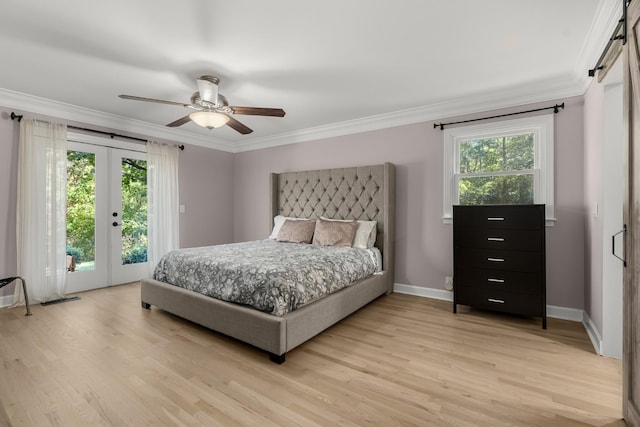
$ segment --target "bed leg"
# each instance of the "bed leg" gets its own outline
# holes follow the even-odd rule
[[[142,308],[145,309],[150,309],[151,305],[150,304],[143,301],[141,303]]]
[[[285,357],[286,353],[281,355],[278,355],[273,353],[269,353],[269,355],[270,361],[278,364],[282,364],[285,360]]]

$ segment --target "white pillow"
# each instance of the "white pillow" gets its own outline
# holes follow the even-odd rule
[[[308,218],[300,218],[286,217],[281,215],[277,215],[274,219],[274,226],[272,232],[269,236],[268,238],[272,240],[276,240],[276,237],[282,226],[287,219],[292,220],[305,220]]]
[[[351,247],[360,248],[372,248],[374,247],[377,235],[377,221],[370,221],[358,220],[358,227]],[[332,219],[321,217],[321,219],[331,221],[341,221],[339,222],[352,221],[350,220],[342,220]]]

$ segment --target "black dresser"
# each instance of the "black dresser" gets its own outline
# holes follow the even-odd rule
[[[484,206],[453,206],[454,274],[454,293],[453,312],[456,313],[458,304],[502,312],[542,318],[542,327],[546,330],[546,278],[545,255],[545,205],[486,205]]]

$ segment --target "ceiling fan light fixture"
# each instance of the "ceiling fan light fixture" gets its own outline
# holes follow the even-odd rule
[[[229,120],[228,116],[216,112],[210,111],[200,111],[189,114],[189,118],[198,125],[209,129],[218,128],[226,125]]]

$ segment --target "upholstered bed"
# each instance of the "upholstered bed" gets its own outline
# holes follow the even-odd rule
[[[148,309],[152,305],[179,316],[255,346],[268,352],[272,361],[282,364],[286,353],[380,296],[392,292],[394,271],[395,215],[395,171],[393,163],[379,165],[298,172],[272,173],[270,179],[271,203],[269,225],[273,224],[273,218],[277,215],[300,218],[317,218],[324,217],[336,219],[377,221],[377,236],[375,245],[382,253],[382,271],[352,284],[338,291],[281,316],[272,315],[246,306],[223,301],[186,289],[153,279],[142,279],[141,284],[141,296],[142,306]]]

